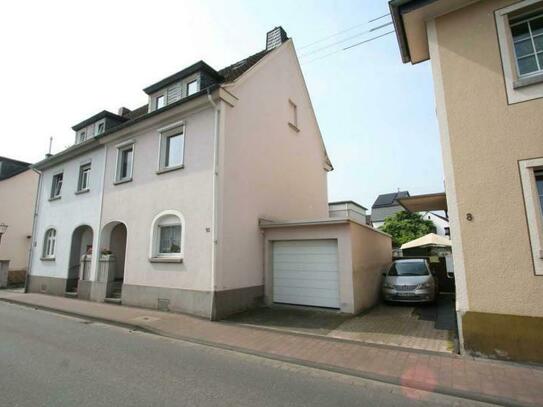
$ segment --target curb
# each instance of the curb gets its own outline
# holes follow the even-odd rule
[[[375,373],[356,370],[284,356],[279,354],[256,351],[240,347],[228,345],[218,342],[214,342],[181,335],[172,335],[158,329],[146,327],[136,324],[132,324],[104,318],[90,316],[46,306],[37,305],[8,298],[0,297],[0,301],[25,307],[88,320],[154,335],[220,349],[231,351],[302,366],[360,378],[419,390],[434,393],[475,401],[510,407],[533,407],[538,405],[524,403],[511,399],[458,390],[443,386],[437,386],[431,389],[428,384],[414,380],[402,380],[398,378]]]

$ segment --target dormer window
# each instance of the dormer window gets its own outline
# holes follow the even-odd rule
[[[87,131],[82,130],[84,131],[79,132],[78,137],[78,142],[80,143],[86,140],[87,137],[86,132]]]
[[[99,135],[103,133],[104,133],[105,129],[105,122],[103,121],[96,124],[96,126],[95,135]]]
[[[194,80],[188,83],[187,83],[186,87],[187,93],[186,91],[187,96],[189,96],[198,92],[198,81],[196,80]]]
[[[163,95],[159,95],[161,96],[156,97],[155,102],[155,110],[157,110],[163,108],[165,105],[165,96]]]

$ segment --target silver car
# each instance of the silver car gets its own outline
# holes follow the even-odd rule
[[[437,292],[437,282],[430,269],[428,263],[425,259],[404,259],[400,260],[395,260],[389,267],[386,273],[383,274],[384,278],[382,290],[384,300],[398,302],[431,302],[435,301]]]

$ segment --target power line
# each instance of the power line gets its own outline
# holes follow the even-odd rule
[[[302,63],[302,65],[306,65],[322,59],[326,58],[339,52],[344,51],[357,46],[376,40],[395,32],[394,30],[388,32],[368,39],[363,41],[341,49],[338,49],[330,53],[324,55]]]
[[[352,48],[366,43],[374,40],[385,36],[391,34],[395,32],[396,31],[392,30],[390,31],[375,37],[360,42],[349,46],[345,48],[343,48],[343,50],[347,50]]]
[[[386,17],[391,15],[389,14],[391,13],[387,13],[387,14],[381,16],[370,20],[367,22],[370,23]]]
[[[327,36],[308,44],[298,48],[298,50],[306,49],[307,48],[339,35],[353,30],[362,26],[367,25],[367,23],[363,23],[357,25],[335,33]]]
[[[388,22],[388,23],[383,24],[373,28],[354,35],[341,40],[335,42],[325,46],[309,52],[300,56],[302,58],[312,55],[321,51],[342,43],[346,42],[362,35],[364,35],[378,30],[385,27],[393,24],[392,22]]]

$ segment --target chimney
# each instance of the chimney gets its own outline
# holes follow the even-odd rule
[[[279,26],[268,32],[266,36],[266,51],[269,51],[279,46],[283,43],[288,39],[287,34],[283,28]]]
[[[130,114],[131,110],[123,106],[118,109],[118,115],[122,117],[125,117],[129,112]]]

